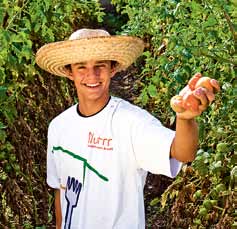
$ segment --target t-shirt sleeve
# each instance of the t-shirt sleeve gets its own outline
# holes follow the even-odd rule
[[[57,173],[57,170],[55,156],[53,152],[53,146],[55,146],[56,138],[55,140],[56,136],[54,133],[52,125],[50,123],[48,130],[48,137],[47,154],[47,184],[51,187],[57,189],[61,188],[60,187],[59,177]]]
[[[135,121],[133,129],[132,137],[133,147],[134,153],[138,164],[138,168],[140,168],[155,174],[160,174],[165,175],[172,178],[176,176],[179,172],[181,168],[182,163],[173,158],[170,158],[170,151],[171,145],[175,135],[175,132],[163,126],[158,119],[155,118],[147,112],[144,112],[140,118]]]

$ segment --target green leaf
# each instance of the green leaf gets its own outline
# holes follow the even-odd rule
[[[36,229],[46,229],[46,226],[38,226],[36,227],[34,228]]]
[[[237,153],[235,154],[231,157],[231,164],[235,165],[236,163],[237,165]]]
[[[6,139],[7,135],[6,137],[6,132],[4,130],[0,129],[0,142],[4,143]]]
[[[212,207],[212,203],[210,199],[205,199],[203,202],[203,206],[208,210],[210,210]]]
[[[201,219],[199,219],[195,218],[193,221],[195,225],[201,225]]]
[[[12,124],[14,120],[17,115],[17,111],[15,106],[12,104],[8,104],[7,108],[6,106],[5,109],[4,108],[3,113],[7,120],[9,124]]]
[[[5,8],[4,7],[0,7],[0,25],[2,25],[5,14]]]
[[[184,57],[188,59],[192,58],[192,55],[191,50],[184,48],[186,49],[183,49],[182,53],[183,57]]]
[[[44,0],[45,6],[45,10],[48,11],[51,5],[52,5],[51,0]]]
[[[163,55],[164,56],[160,56],[159,59],[159,63],[162,65],[164,65],[168,63],[169,61],[167,57]]]
[[[207,209],[205,207],[201,207],[199,210],[199,215],[203,217],[205,217],[208,213]]]
[[[26,18],[24,18],[23,21],[23,23],[26,29],[27,28],[30,32],[31,30],[31,24],[30,20],[29,20]]]
[[[1,67],[0,68],[0,83],[4,83],[5,81],[6,76],[5,73],[5,69]],[[1,61],[0,60],[0,62],[1,62]]]
[[[148,92],[151,97],[156,97],[158,94],[156,86],[152,84],[151,83],[148,87]]]
[[[147,91],[145,90],[143,90],[139,97],[139,100],[142,104],[144,107],[148,102],[149,98],[147,94]]]
[[[166,204],[168,198],[169,192],[165,191],[162,195],[161,200],[161,204],[162,208],[164,208]]]
[[[5,171],[1,171],[0,169],[0,179],[1,181],[5,181],[6,180],[8,176],[6,172]],[[1,160],[1,155],[0,157],[0,162]]]
[[[159,198],[157,197],[155,198],[150,202],[150,206],[154,206],[158,204],[159,202]]]
[[[203,10],[203,7],[199,4],[193,1],[190,3],[190,5],[192,9],[192,13],[193,17],[197,17],[197,16],[202,14]]]
[[[201,190],[197,190],[193,195],[193,198],[196,200],[201,198],[202,196],[202,191]]]
[[[221,170],[222,168],[222,162],[220,161],[216,161],[218,162],[214,162],[211,164],[211,168],[214,173]]]
[[[36,32],[37,33],[41,27],[42,25],[40,23],[36,23],[34,27],[34,32]]]
[[[5,129],[6,127],[0,120],[0,129]]]
[[[12,36],[11,41],[15,43],[21,43],[25,40],[22,39],[22,36],[16,34]]]
[[[215,191],[219,192],[217,193],[222,192],[226,190],[226,186],[225,185],[221,183],[222,184],[218,184],[215,189],[217,190]]]
[[[25,57],[27,59],[25,60],[30,60],[32,57],[32,50],[27,47],[28,46],[23,46],[21,53],[21,55]]]
[[[155,75],[153,76],[151,80],[153,84],[157,86],[158,84],[159,86],[160,78],[160,73],[157,71]]]
[[[4,86],[0,86],[0,102],[5,100],[7,97],[7,93],[6,95],[7,89],[8,88]]]
[[[224,153],[228,152],[229,148],[227,143],[224,143],[222,142],[218,144],[216,150],[217,148],[217,152],[221,152]]]
[[[11,32],[7,31],[8,30],[4,30],[2,31],[2,35],[1,42],[3,42],[4,40],[5,44],[8,43],[8,45],[11,39],[11,34],[12,36]],[[5,39],[2,39],[3,38]]]
[[[217,21],[213,15],[212,15],[208,17],[207,21],[204,22],[203,25],[204,28],[209,27],[215,26],[217,23]]]

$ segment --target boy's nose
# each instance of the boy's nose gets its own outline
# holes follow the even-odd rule
[[[87,77],[92,77],[92,78],[100,76],[99,75],[99,70],[96,68],[91,68],[89,69],[88,70]]]

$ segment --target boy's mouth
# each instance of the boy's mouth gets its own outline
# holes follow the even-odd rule
[[[95,83],[91,84],[87,83],[89,84],[83,84],[87,87],[94,88],[100,86],[102,84],[100,83]]]

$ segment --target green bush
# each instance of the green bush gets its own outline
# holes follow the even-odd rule
[[[236,226],[237,170],[236,127],[237,57],[236,45],[237,39],[236,2],[232,0],[191,1],[169,0],[112,0],[119,12],[116,18],[119,22],[115,23],[113,15],[106,15],[107,22],[115,32],[114,24],[121,24],[128,20],[119,32],[123,34],[135,35],[143,38],[147,45],[144,54],[138,61],[136,66],[140,72],[135,87],[141,93],[135,102],[149,110],[168,126],[175,124],[175,115],[169,106],[169,101],[188,81],[191,76],[198,71],[219,80],[222,90],[216,97],[216,101],[210,107],[198,120],[200,128],[200,147],[196,159],[191,166],[186,166],[181,174],[169,187],[160,199],[154,199],[151,205],[171,212],[167,227],[184,228],[207,228],[213,226],[228,228]],[[97,1],[71,0],[60,1],[38,0],[2,0],[0,4],[0,131],[0,227],[15,228],[19,225],[25,228],[44,228],[51,225],[54,221],[52,214],[53,206],[52,192],[45,183],[45,165],[47,130],[48,122],[55,116],[73,103],[76,96],[71,83],[63,79],[49,76],[35,65],[35,54],[37,49],[46,43],[65,39],[74,30],[83,26],[94,27],[103,26],[104,13]]]
[[[222,91],[217,94],[215,102],[197,119],[200,127],[200,147],[195,160],[191,166],[184,167],[183,171],[163,195],[160,205],[167,209],[167,204],[171,211],[169,227],[182,228],[207,228],[213,226],[228,228],[236,224],[236,202],[237,190],[236,175],[237,153],[236,147],[237,131],[236,112],[237,102],[237,82],[236,78],[237,70],[237,1],[218,0],[202,1],[160,0],[139,1],[133,0],[112,0],[121,13],[129,16],[129,22],[123,26],[121,33],[142,37],[147,43],[146,50],[140,61],[144,63],[139,76],[137,86],[140,90],[140,95],[135,103],[145,107],[157,116],[168,126],[172,126],[175,121],[175,115],[169,106],[169,100],[182,89],[194,73],[199,72],[216,79],[220,82]]]
[[[26,228],[34,228],[38,225],[49,225],[53,222],[52,213],[53,193],[47,186],[45,180],[45,170],[47,128],[49,121],[55,116],[74,102],[75,94],[69,81],[51,76],[38,68],[35,63],[35,51],[44,44],[65,39],[75,30],[84,26],[93,27],[101,24],[104,16],[103,10],[97,1],[57,0],[53,1],[45,0],[26,0],[22,1],[16,0],[1,0],[0,7],[0,32],[1,36],[0,45],[0,227],[15,228],[19,226]]]

